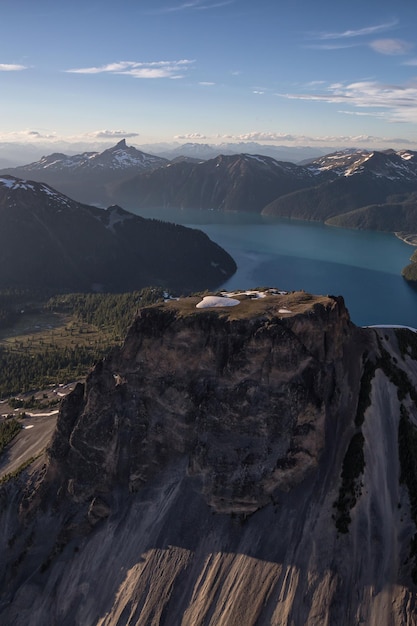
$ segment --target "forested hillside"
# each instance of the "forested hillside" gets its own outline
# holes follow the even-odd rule
[[[164,292],[159,288],[147,288],[140,291],[118,294],[76,294],[58,295],[44,301],[39,301],[39,295],[26,292],[0,293],[2,305],[3,326],[0,330],[0,398],[44,388],[84,377],[95,363],[108,354],[109,350],[122,342],[130,325],[134,319],[139,307],[163,300]]]

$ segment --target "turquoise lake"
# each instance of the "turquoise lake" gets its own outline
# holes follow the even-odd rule
[[[417,291],[411,288],[401,276],[401,270],[407,264],[414,249],[389,233],[340,229],[316,223],[266,218],[256,215],[229,213],[225,214],[218,211],[182,211],[165,209],[158,211],[134,211],[141,215],[171,221],[200,229],[232,255],[238,266],[236,274],[221,287],[227,289],[250,289],[263,286],[269,286],[290,291],[302,289],[313,294],[343,295],[353,321],[358,325],[395,324],[417,327]]]

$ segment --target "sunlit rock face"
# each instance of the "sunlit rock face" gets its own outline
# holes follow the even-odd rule
[[[415,587],[412,581],[413,557],[409,550],[415,527],[399,449],[399,422],[405,413],[412,429],[416,411],[410,392],[397,393],[400,377],[412,382],[417,370],[411,347],[401,352],[395,330],[359,329],[351,323],[342,299],[273,291],[226,295],[232,302],[211,300],[212,306],[197,307],[202,298],[194,297],[141,309],[122,347],[96,366],[86,382],[64,400],[46,461],[18,484],[8,484],[1,524],[6,559],[3,566],[1,619],[14,624],[156,624],[173,625],[288,624],[415,624]],[[353,455],[352,439],[362,442]]]

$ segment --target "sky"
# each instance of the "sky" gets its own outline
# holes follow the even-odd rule
[[[254,141],[269,145],[417,149],[417,2],[413,0],[352,0],[342,3],[326,0],[64,0],[0,0],[2,35],[0,42],[0,142],[26,142],[52,146],[111,146],[124,137],[130,145],[177,142],[219,143]]]

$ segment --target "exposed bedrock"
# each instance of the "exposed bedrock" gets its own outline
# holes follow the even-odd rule
[[[239,306],[196,310],[197,297],[140,310],[122,348],[97,365],[84,385],[80,385],[64,400],[46,461],[3,488],[3,511],[0,521],[6,559],[2,567],[0,619],[9,624],[194,625],[386,625],[415,624],[416,587],[412,581],[413,558],[409,544],[416,530],[398,451],[399,420],[406,412],[410,425],[415,422],[416,409],[409,390],[399,395],[396,380],[386,363],[409,382],[416,379],[416,363],[411,352],[402,357],[395,330],[358,329],[351,323],[342,298],[310,296],[304,292],[253,299],[242,296]],[[351,440],[361,442],[360,450],[355,450]]]

